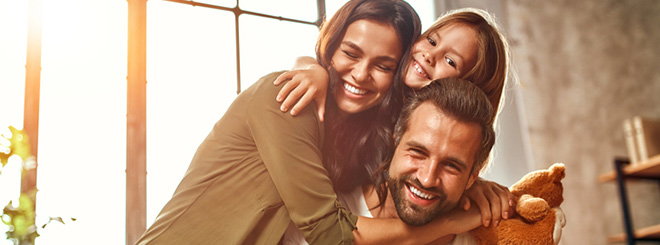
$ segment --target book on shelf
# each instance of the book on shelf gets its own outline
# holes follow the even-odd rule
[[[638,157],[637,162],[641,162],[645,161],[649,158],[654,156],[660,154],[660,119],[644,117],[640,116],[636,116],[631,119],[634,135],[635,140],[634,144],[637,151]]]
[[[632,119],[633,118],[628,118],[624,120],[623,125],[624,139],[625,141],[628,154],[631,164],[635,164],[639,162],[639,153],[637,147],[636,138],[636,134],[633,126]]]

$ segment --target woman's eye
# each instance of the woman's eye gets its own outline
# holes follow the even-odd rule
[[[395,70],[391,68],[391,67],[383,65],[377,65],[376,67],[380,70],[388,72],[393,70]]]
[[[344,51],[345,55],[349,57],[354,59],[357,58],[357,55],[354,54],[348,51]]]
[[[447,63],[448,64],[453,67],[455,68],[457,67],[456,64],[451,58],[447,57],[445,59]]]
[[[410,152],[410,156],[417,159],[421,159],[425,157],[425,155],[422,151],[415,149],[410,149],[409,152]]]
[[[433,38],[427,37],[427,40],[429,43],[430,44],[433,46],[436,46],[436,44],[435,40],[431,39]]]

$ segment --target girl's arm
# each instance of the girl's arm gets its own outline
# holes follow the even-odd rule
[[[462,202],[465,210],[470,209],[470,200],[477,205],[481,213],[482,221],[483,225],[487,227],[491,224],[498,226],[502,219],[507,219],[514,216],[515,210],[515,201],[517,198],[509,191],[507,187],[500,185],[495,182],[486,180],[480,177],[479,177],[469,189],[465,191]]]
[[[290,112],[292,115],[296,115],[313,100],[316,102],[318,115],[321,121],[324,121],[325,104],[327,88],[329,79],[327,71],[321,66],[317,62],[314,58],[305,56],[297,59],[291,71],[285,72],[274,81],[274,85],[280,85],[283,81],[290,80],[280,90],[276,98],[277,102],[282,102],[280,110],[286,111],[294,105]]]
[[[436,241],[448,235],[463,233],[478,227],[481,225],[481,217],[477,208],[472,208],[465,211],[458,208],[449,213],[441,214],[428,224],[421,226],[414,226],[408,225],[399,219],[375,219],[358,216],[357,229],[353,231],[354,239],[355,244],[427,244]]]

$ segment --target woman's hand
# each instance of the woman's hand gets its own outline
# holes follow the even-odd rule
[[[482,221],[483,225],[488,227],[491,223],[497,227],[502,219],[507,219],[513,217],[515,210],[515,195],[511,194],[507,187],[497,184],[497,183],[480,178],[478,178],[472,186],[467,190],[465,192],[461,201],[465,210],[470,209],[470,200],[472,200],[478,207],[481,213]]]
[[[290,80],[281,89],[277,96],[276,100],[282,103],[280,109],[285,112],[291,107],[291,115],[296,115],[313,100],[316,101],[319,120],[324,121],[325,105],[327,88],[329,80],[328,73],[322,66],[318,65],[314,59],[300,61],[304,58],[299,58],[293,70],[285,72],[278,77],[274,82],[276,86],[287,80]],[[312,60],[314,64],[309,64]]]

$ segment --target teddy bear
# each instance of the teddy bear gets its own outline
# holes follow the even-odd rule
[[[558,244],[561,236],[561,232],[566,223],[564,214],[559,207],[563,200],[563,187],[561,181],[565,176],[565,166],[561,163],[555,163],[549,169],[530,172],[510,188],[511,193],[519,198],[516,204],[516,215],[512,218],[506,220],[502,220],[497,227],[486,227],[482,226],[471,231],[470,234],[477,244]]]

